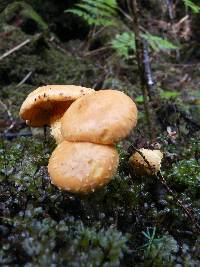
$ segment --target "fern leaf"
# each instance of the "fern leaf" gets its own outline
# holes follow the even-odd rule
[[[104,1],[106,0],[100,0],[96,1],[92,0],[82,0],[82,3],[93,6],[95,6],[101,10],[105,10],[109,12],[110,14],[115,15],[116,15],[117,5],[116,1],[113,1],[113,3],[109,3],[109,1],[108,0]]]
[[[94,25],[96,20],[97,19],[95,19],[90,16],[85,12],[80,10],[81,9],[69,9],[65,12],[68,13],[68,12],[73,14],[76,15],[80,16],[81,17],[85,20],[86,20],[89,25]]]
[[[77,4],[74,8],[66,10],[65,12],[69,12],[77,15],[81,17],[90,25],[103,26],[107,26],[116,25],[117,19],[116,20],[117,12],[117,4],[116,0],[100,0],[96,1],[92,0],[82,0],[81,3]]]
[[[110,11],[102,9],[100,10],[98,6],[87,5],[83,4],[77,4],[76,6],[81,8],[83,10],[88,13],[92,16],[98,17],[97,13],[98,14],[99,12],[99,17],[105,17],[109,18],[111,15]]]
[[[192,12],[196,13],[200,13],[200,6],[196,4],[191,0],[183,0],[184,3],[186,7],[191,9],[192,11]]]
[[[111,43],[112,43],[112,47],[115,49],[119,56],[121,56],[127,59],[129,56],[129,52],[131,51],[135,51],[135,38],[133,33],[131,32],[124,32],[124,33],[116,35],[115,39],[113,39]]]
[[[165,51],[166,50],[171,50],[178,49],[178,46],[175,45],[168,40],[166,39],[164,39],[158,36],[150,34],[151,33],[144,33],[146,34],[142,34],[143,38],[145,38],[148,42],[150,46],[154,51],[159,52],[161,50]]]

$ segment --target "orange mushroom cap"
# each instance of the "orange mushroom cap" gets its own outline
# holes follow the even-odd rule
[[[49,85],[43,86],[38,88],[29,94],[21,106],[19,114],[21,118],[25,120],[28,125],[34,127],[41,127],[45,125],[52,125],[52,134],[56,139],[59,144],[63,139],[60,130],[61,126],[60,121],[61,118],[64,113],[74,101],[83,95],[92,93],[95,91],[92,89],[79,86],[69,85]]]
[[[111,179],[115,173],[117,169],[119,161],[119,157],[117,151],[113,147],[109,146],[101,145],[97,144],[80,142],[78,143],[73,143],[65,141],[58,145],[52,154],[49,161],[48,170],[53,184],[62,189],[73,192],[87,193],[93,191],[98,188],[108,183]]]
[[[72,104],[62,117],[61,124],[62,124],[61,128],[62,134],[65,140],[72,141],[77,141],[90,142],[102,144],[113,144],[126,137],[135,126],[137,122],[137,108],[135,104],[130,97],[129,97],[122,92],[114,90],[101,90],[89,95],[87,95],[82,97]]]
[[[34,126],[38,127],[50,124],[50,119],[52,115],[62,113],[70,106],[73,101],[86,94],[94,92],[94,90],[92,89],[79,86],[71,85],[49,85],[43,86],[38,88],[29,94],[21,106],[19,114],[22,119],[27,120],[30,126]]]

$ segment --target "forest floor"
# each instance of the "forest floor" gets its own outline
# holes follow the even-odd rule
[[[144,112],[136,61],[135,59],[123,60],[112,50],[86,49],[87,42],[79,40],[62,41],[52,32],[47,31],[47,25],[41,20],[37,21],[37,26],[34,33],[18,19],[8,19],[3,12],[0,16],[0,130],[1,134],[0,151],[0,238],[2,245],[0,249],[0,266],[7,266],[151,266],[200,266],[200,234],[198,226],[200,222],[200,101],[200,64],[195,60],[186,60],[177,62],[172,54],[158,55],[153,58],[152,65],[153,76],[160,96],[150,103],[150,112],[154,137],[150,140]],[[31,129],[19,117],[19,109],[27,94],[39,86],[47,84],[73,84],[93,88],[97,90],[110,88],[123,91],[134,99],[139,111],[138,125],[128,138],[117,146],[120,156],[120,165],[116,177],[105,187],[88,195],[81,196],[62,191],[51,184],[47,171],[48,160],[55,146],[55,142],[49,134],[45,135],[43,129]],[[131,147],[160,148],[164,154],[161,172],[168,186],[175,192],[173,196],[155,176],[138,176],[129,168],[128,159],[132,152]],[[175,194],[191,214],[191,218],[187,216],[176,200]]]

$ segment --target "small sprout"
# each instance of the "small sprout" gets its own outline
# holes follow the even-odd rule
[[[153,150],[147,149],[141,148],[143,149],[139,149],[139,152],[135,152],[130,158],[129,160],[130,164],[135,171],[139,174],[145,174],[152,175],[156,173],[160,170],[162,158],[163,158],[163,153],[159,150]]]

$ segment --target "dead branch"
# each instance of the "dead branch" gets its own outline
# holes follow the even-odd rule
[[[0,104],[6,112],[9,118],[10,122],[11,122],[9,127],[8,128],[4,130],[4,134],[11,130],[14,126],[15,124],[13,117],[9,109],[6,104],[4,104],[0,99]]]
[[[37,34],[31,38],[27,39],[18,45],[14,47],[8,51],[4,53],[4,54],[0,56],[0,61],[7,57],[15,52],[19,50],[31,42],[39,38],[39,36],[40,38],[42,34],[40,33]]]
[[[12,54],[26,45],[31,42],[31,39],[28,39],[26,40],[13,48],[6,52],[2,55],[0,57],[0,61]]]
[[[143,42],[141,37],[140,28],[139,15],[139,11],[137,3],[137,0],[133,0],[132,4],[133,6],[133,28],[135,35],[136,53],[138,68],[139,73],[140,77],[141,89],[143,95],[144,103],[144,108],[149,131],[148,130],[150,139],[152,139],[152,127],[150,115],[148,99],[148,95],[150,95],[150,93],[148,93],[148,87],[146,82],[146,78],[144,65],[143,58]]]
[[[18,87],[23,84],[29,79],[33,72],[31,71],[20,81],[19,85],[18,83],[16,87]]]

